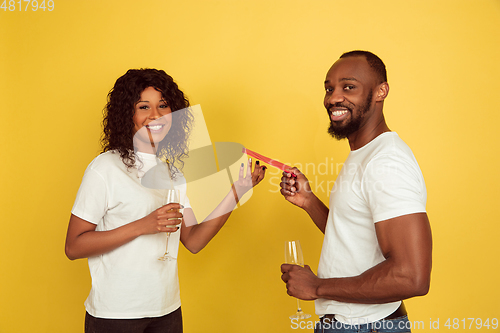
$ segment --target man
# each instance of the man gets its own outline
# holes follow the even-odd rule
[[[390,328],[392,332],[410,332],[410,326],[402,300],[427,294],[430,283],[432,243],[430,227],[425,208],[426,200],[426,188],[420,169],[409,147],[386,124],[383,112],[383,103],[389,91],[384,63],[374,54],[364,51],[354,51],[343,54],[326,74],[324,103],[330,119],[329,133],[337,139],[347,138],[351,151],[332,189],[328,209],[312,192],[305,177],[296,167],[282,174],[281,194],[290,202],[305,210],[317,226],[325,235],[317,276],[309,268],[286,264],[281,265],[282,277],[289,295],[305,300],[315,300],[316,312],[322,319],[314,332],[333,332],[340,329],[344,332],[353,332],[362,327],[383,332]]]

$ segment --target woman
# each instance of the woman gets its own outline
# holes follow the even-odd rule
[[[85,173],[70,218],[65,247],[66,255],[71,259],[88,258],[92,281],[92,287],[85,304],[86,309],[85,332],[182,332],[182,322],[176,260],[158,261],[158,257],[165,251],[166,233],[170,233],[169,243],[175,258],[179,240],[190,252],[197,253],[210,241],[225,223],[241,195],[260,182],[264,178],[265,168],[256,163],[253,173],[250,160],[247,167],[247,176],[243,177],[243,163],[240,170],[240,177],[220,204],[203,223],[197,224],[186,194],[186,184],[183,176],[175,165],[182,167],[182,159],[188,155],[187,141],[192,117],[188,107],[189,102],[172,78],[163,71],[152,69],[130,70],[117,80],[109,94],[104,116],[103,152],[91,162]],[[141,184],[141,178],[154,167],[163,163],[169,174],[169,182],[182,193],[180,203],[163,204],[165,190],[146,187]],[[180,233],[175,226],[181,218]]]

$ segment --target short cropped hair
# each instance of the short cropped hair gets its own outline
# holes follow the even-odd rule
[[[368,51],[354,50],[355,51],[346,52],[341,55],[340,58],[354,57],[359,56],[364,56],[367,61],[370,67],[374,70],[378,77],[380,82],[379,83],[387,82],[387,74],[385,65],[381,59],[376,55]]]

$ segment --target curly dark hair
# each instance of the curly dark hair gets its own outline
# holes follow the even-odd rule
[[[171,77],[163,70],[146,68],[144,69],[131,69],[118,79],[108,94],[108,101],[103,111],[103,133],[101,138],[102,152],[114,150],[118,152],[124,164],[129,168],[134,168],[136,157],[133,144],[134,130],[134,124],[133,120],[135,104],[140,100],[141,93],[148,87],[152,87],[161,93],[163,98],[172,110],[172,125],[167,135],[157,146],[157,156],[168,162],[170,168],[173,175],[177,172],[177,167],[182,170],[183,164],[182,159],[188,156],[188,139],[192,124],[193,116],[189,108],[189,103],[188,99]]]

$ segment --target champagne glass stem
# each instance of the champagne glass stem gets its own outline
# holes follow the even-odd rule
[[[167,232],[166,235],[166,250],[165,254],[167,257],[168,253],[168,247],[170,235],[170,232]]]
[[[285,242],[285,262],[289,264],[298,265],[302,267],[304,263],[302,251],[300,244],[300,241],[296,240],[294,241],[289,241]],[[293,315],[288,318],[293,319],[306,319],[312,316],[303,312],[301,308],[300,300],[296,297],[297,303],[297,312]]]
[[[166,192],[165,196],[163,200],[163,204],[165,205],[169,203],[179,203],[180,194],[179,190],[171,189],[167,189]],[[166,246],[164,255],[158,258],[158,260],[163,261],[177,260],[173,257],[169,254],[168,244],[169,245],[170,232],[166,232]],[[169,210],[169,212],[175,211],[177,210],[171,209],[173,210]],[[168,220],[172,220],[174,219],[170,219]]]

